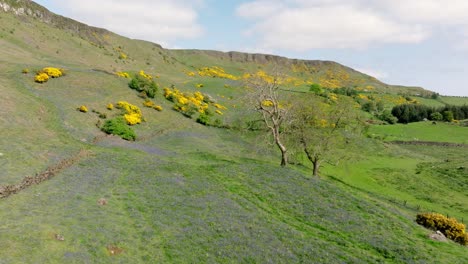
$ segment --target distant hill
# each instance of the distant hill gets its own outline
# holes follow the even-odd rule
[[[384,83],[373,77],[332,61],[307,60],[293,59],[273,55],[261,54],[253,54],[238,52],[225,52],[202,50],[167,50],[156,44],[138,40],[132,40],[117,35],[104,29],[89,26],[71,19],[53,13],[32,1],[28,0],[21,1],[4,0],[0,2],[0,10],[14,15],[24,21],[37,21],[59,30],[61,36],[65,33],[70,37],[78,37],[101,49],[103,53],[109,52],[118,47],[124,47],[124,51],[130,56],[132,65],[143,62],[155,66],[169,64],[173,65],[183,63],[180,67],[186,66],[186,70],[215,65],[243,70],[274,65],[282,73],[299,78],[310,83],[316,83],[328,88],[352,87],[365,91],[373,91],[384,93],[426,96],[433,93],[420,87],[410,87],[390,85]],[[157,49],[159,54],[155,56],[162,56],[163,60],[155,61],[148,52],[142,52],[141,49]],[[31,38],[39,32],[30,32],[28,37]],[[55,48],[59,50],[67,47],[59,45]],[[62,44],[66,44],[67,40],[62,37]],[[48,42],[48,45],[56,45]],[[69,59],[73,61],[73,56]]]

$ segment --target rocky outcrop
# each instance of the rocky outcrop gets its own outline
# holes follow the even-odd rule
[[[429,238],[435,241],[446,242],[448,241],[446,237],[442,232],[438,231],[435,232],[431,234],[429,234]]]
[[[87,40],[98,45],[106,44],[104,36],[112,33],[104,29],[90,26],[72,19],[57,15],[40,5],[30,0],[0,0],[0,12],[4,12],[13,14],[17,16],[30,17],[38,20],[44,23],[49,24],[57,28],[74,33]]]

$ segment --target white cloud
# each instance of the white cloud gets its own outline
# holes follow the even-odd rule
[[[464,0],[447,0],[443,1],[439,0],[380,0],[380,7],[400,19],[411,22],[422,23],[432,23],[450,25],[464,24],[465,26],[468,22],[468,16],[465,14],[468,9],[468,1]]]
[[[176,40],[195,38],[203,34],[203,28],[197,21],[198,15],[196,9],[202,5],[202,0],[191,0],[187,1],[177,0],[137,0],[133,1],[113,0],[74,0],[62,1],[54,0],[55,4],[63,10],[64,15],[91,25],[105,28],[109,30],[128,37],[149,40],[159,43],[169,43]]]
[[[436,0],[346,0],[279,0],[273,1],[258,0],[241,4],[236,11],[238,16],[254,20],[253,26],[244,32],[250,35],[258,37],[260,47],[268,49],[276,49],[304,51],[316,48],[348,48],[361,49],[372,45],[400,43],[419,43],[429,38],[435,30],[458,25],[468,26],[468,17],[465,13],[468,8],[468,0],[448,0],[444,1]]]

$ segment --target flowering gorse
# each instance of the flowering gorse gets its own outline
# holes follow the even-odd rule
[[[200,69],[199,68],[198,74],[203,77],[205,76],[212,77],[216,78],[215,77],[233,80],[238,80],[239,78],[233,75],[226,73],[225,70],[220,67],[216,66],[212,66],[214,67],[204,67]]]
[[[85,105],[81,105],[78,109],[79,111],[84,113],[88,112],[88,109]]]
[[[165,98],[174,103],[174,109],[184,114],[184,115],[191,116],[197,112],[200,114],[212,115],[214,113],[209,109],[210,105],[218,109],[226,110],[227,108],[217,103],[208,95],[206,95],[198,91],[194,93],[184,93],[180,92],[176,87],[171,88],[164,88],[164,94]]]
[[[51,67],[47,67],[42,69],[42,72],[46,73],[49,77],[53,78],[57,78],[62,76],[64,71],[58,68]]]
[[[195,77],[196,73],[194,72],[188,71],[186,72],[185,72],[187,76],[191,77]]]
[[[36,81],[34,82],[40,83],[44,83],[48,81],[49,80],[49,76],[45,73],[40,73],[36,75],[34,80]]]
[[[46,67],[39,71],[38,71],[34,79],[36,83],[37,82],[40,83],[44,83],[48,81],[51,78],[56,78],[60,77],[64,75],[64,70],[62,69],[51,67]]]
[[[123,116],[128,125],[135,125],[141,123],[143,117],[140,108],[125,101],[119,101],[117,104],[117,108],[120,109],[124,110],[125,114]]]
[[[153,76],[148,74],[146,74],[144,70],[140,70],[139,75],[144,78],[148,80],[152,80],[153,78]]]
[[[127,72],[116,72],[116,75],[123,78],[128,78],[129,80],[130,76]]]

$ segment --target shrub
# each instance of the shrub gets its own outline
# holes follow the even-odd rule
[[[441,113],[439,112],[435,112],[430,115],[430,120],[437,121],[442,121],[443,119],[443,117]]]
[[[143,93],[149,97],[154,98],[158,89],[158,87],[156,83],[152,80],[151,76],[147,75],[142,72],[139,74],[134,76],[128,84],[130,88]]]
[[[28,74],[29,73],[29,69],[25,68],[22,70],[23,75],[24,74]]]
[[[40,83],[44,83],[48,81],[49,80],[49,76],[45,73],[40,73],[36,75],[34,80],[36,81],[34,82]]]
[[[318,84],[314,83],[309,86],[309,91],[318,95],[322,94],[323,92],[323,91],[322,87]]]
[[[88,110],[86,106],[82,105],[78,108],[79,111],[84,113],[88,112]]]
[[[119,55],[119,59],[123,60],[127,59],[128,56],[124,53],[122,51]]]
[[[212,125],[216,127],[223,127],[223,122],[219,119],[215,119]]]
[[[57,78],[62,76],[63,74],[61,69],[52,67],[47,67],[42,69],[42,72],[47,74],[49,77],[53,78]]]
[[[443,114],[443,120],[448,122],[452,122],[454,118],[454,115],[452,111],[444,111]]]
[[[102,127],[101,130],[106,133],[109,134],[117,135],[126,140],[134,141],[136,139],[136,135],[133,129],[126,124],[126,122],[123,117],[116,117],[116,118],[109,120],[106,121]]]
[[[107,109],[109,110],[113,110],[114,107],[112,103],[110,103],[107,105]]]
[[[125,101],[119,101],[117,104],[117,108],[121,109],[125,111],[125,113],[123,117],[127,123],[127,124],[132,125],[138,124],[142,122],[143,117],[140,108]]]
[[[143,103],[144,106],[150,108],[152,108],[154,106],[154,102],[153,102],[149,100],[145,100]]]
[[[133,125],[140,124],[142,120],[141,115],[140,115],[136,113],[132,113],[130,114],[124,114],[124,116],[123,116],[128,125]]]
[[[129,80],[130,76],[127,72],[116,72],[116,75],[123,78],[128,78]]]
[[[389,110],[385,110],[380,114],[376,116],[381,120],[389,123],[390,124],[394,124],[398,122],[398,119],[394,116],[393,116]]]
[[[196,121],[197,122],[204,125],[209,125],[210,121],[210,117],[208,115],[204,114],[200,114]]]
[[[439,231],[443,233],[447,238],[454,240],[454,241],[463,245],[468,245],[468,235],[466,232],[466,227],[463,223],[459,223],[455,218],[448,218],[443,215],[435,213],[422,213],[417,215],[416,220],[417,223],[425,227],[435,231]]]
[[[156,105],[152,107],[154,108],[154,109],[158,111],[162,111],[163,109],[160,105]]]

